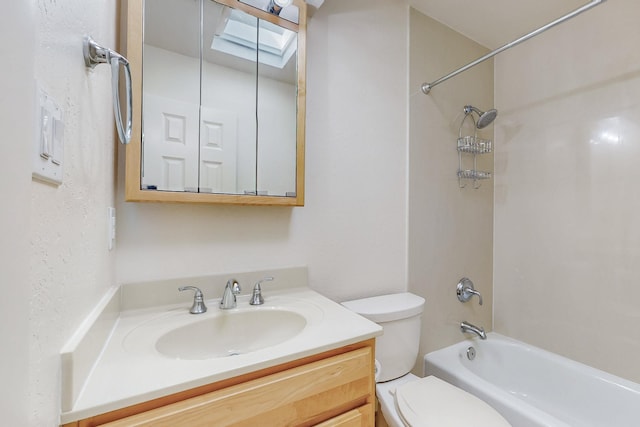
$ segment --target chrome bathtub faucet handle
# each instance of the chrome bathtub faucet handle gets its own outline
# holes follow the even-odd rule
[[[461,279],[457,285],[456,291],[457,297],[460,302],[468,302],[473,296],[477,296],[479,299],[479,305],[483,305],[483,300],[480,292],[475,290],[473,283],[471,280],[465,277]]]
[[[237,280],[233,279],[229,279],[225,287],[222,299],[221,300],[219,306],[220,309],[229,309],[236,308],[237,304],[236,296],[241,293],[241,288]]]
[[[199,288],[192,286],[184,286],[177,289],[181,292],[187,290],[191,290],[195,291],[194,296],[193,306],[189,309],[191,314],[201,314],[206,312],[207,308],[204,302],[204,297],[202,292]]]
[[[264,299],[261,293],[261,283],[267,281],[272,281],[275,279],[272,277],[264,277],[264,278],[258,281],[255,285],[253,289],[253,292],[252,297],[250,301],[250,305],[260,305],[264,304]]]

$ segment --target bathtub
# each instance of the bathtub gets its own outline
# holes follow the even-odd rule
[[[492,332],[485,341],[473,338],[428,354],[424,358],[425,374],[439,377],[479,397],[494,407],[515,427],[640,427],[640,385],[524,343]],[[475,359],[469,360],[467,354],[469,346],[475,348]]]

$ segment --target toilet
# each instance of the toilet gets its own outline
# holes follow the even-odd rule
[[[384,335],[377,338],[375,348],[376,356],[375,367],[376,393],[384,419],[390,427],[458,427],[463,426],[486,427],[506,427],[511,426],[499,413],[484,401],[465,391],[433,376],[421,378],[410,373],[418,356],[420,335],[421,319],[425,301],[422,297],[409,293],[398,293],[342,302],[343,306],[382,326]]]

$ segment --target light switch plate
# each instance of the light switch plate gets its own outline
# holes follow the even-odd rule
[[[36,134],[34,140],[32,168],[32,177],[37,180],[57,185],[63,184],[64,134],[64,130],[63,111],[54,99],[38,86],[37,90],[36,105]]]

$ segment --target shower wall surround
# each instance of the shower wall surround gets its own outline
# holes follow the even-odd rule
[[[496,58],[496,107],[500,109],[500,118],[496,123],[495,198],[494,327],[496,331],[640,383],[635,355],[640,352],[638,329],[640,288],[637,283],[640,272],[640,227],[638,220],[640,201],[638,160],[640,153],[640,53],[631,41],[640,39],[637,18],[640,14],[640,3],[633,0],[609,2]]]
[[[424,297],[426,302],[423,318],[420,355],[460,341],[463,337],[459,329],[460,322],[465,320],[490,330],[492,325],[492,254],[493,184],[490,179],[475,191],[471,182],[464,190],[459,188],[457,175],[458,155],[456,150],[459,128],[464,115],[463,106],[471,104],[488,109],[493,107],[493,60],[488,61],[434,88],[428,96],[420,92],[420,85],[488,52],[485,48],[438,22],[412,9],[410,13],[410,107],[408,247],[408,264],[409,290]],[[475,300],[462,305],[456,297],[456,284],[464,276],[470,278],[482,294],[485,305],[479,306]],[[493,154],[478,155],[478,169],[493,171]],[[493,139],[493,125],[478,132],[479,137]],[[422,373],[422,363],[418,360],[415,372]]]

